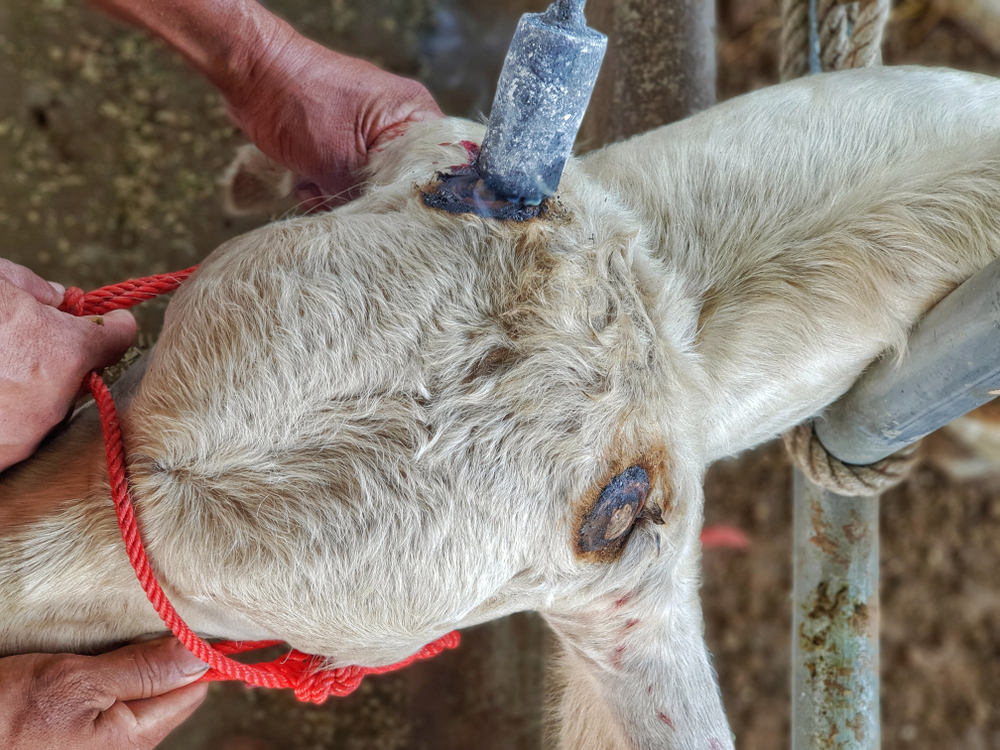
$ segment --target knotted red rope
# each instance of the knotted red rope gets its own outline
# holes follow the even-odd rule
[[[298,700],[322,703],[330,695],[345,696],[357,688],[365,675],[386,673],[403,667],[417,660],[429,658],[448,648],[456,648],[459,643],[459,633],[454,631],[425,646],[414,655],[396,664],[380,667],[347,666],[335,669],[321,669],[321,658],[294,650],[273,662],[245,665],[230,659],[229,655],[279,644],[281,641],[235,642],[231,641],[209,644],[190,629],[172,606],[153,573],[137,525],[128,485],[124,447],[116,408],[110,391],[96,372],[91,372],[84,381],[95,398],[102,422],[111,492],[119,526],[129,559],[147,597],[167,627],[194,655],[211,667],[201,681],[239,680],[249,685],[272,688],[292,688]],[[124,282],[85,294],[79,289],[68,289],[59,310],[76,315],[99,315],[117,309],[125,309],[156,296],[173,291],[195,271],[196,266],[183,271]]]
[[[76,287],[67,289],[59,309],[75,316],[99,315],[118,309],[127,309],[155,297],[174,291],[193,274],[197,265],[181,271],[125,281],[86,293]]]

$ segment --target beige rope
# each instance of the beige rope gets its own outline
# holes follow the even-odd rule
[[[851,35],[851,50],[846,59],[846,67],[866,67],[880,65],[882,61],[881,46],[884,32],[889,16],[890,0],[867,0],[857,4],[857,8]]]
[[[798,0],[782,0],[781,12],[782,18],[779,64],[780,80],[783,82],[806,75],[808,71],[809,30],[808,1]]]
[[[859,0],[855,2],[843,2],[839,0],[816,0],[821,69],[825,72],[881,64],[881,43],[890,8],[890,0]],[[781,80],[786,81],[807,74],[809,66],[809,23],[808,14],[809,0],[782,0],[782,24],[779,68]]]
[[[849,20],[848,9],[852,6],[839,3],[838,0],[817,0],[817,12],[821,67],[823,71],[831,71],[844,69],[844,64],[851,48],[851,41],[848,31]]]
[[[834,493],[847,496],[873,496],[878,495],[903,481],[919,460],[918,453],[919,441],[875,463],[864,466],[845,464],[828,453],[816,435],[811,422],[797,426],[782,436],[786,447],[793,461],[810,481]]]

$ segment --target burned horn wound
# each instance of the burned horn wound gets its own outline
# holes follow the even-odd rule
[[[603,551],[618,545],[627,535],[644,506],[650,490],[649,478],[646,470],[640,466],[631,466],[614,477],[602,490],[596,502],[581,524],[579,535],[579,547],[583,552]]]

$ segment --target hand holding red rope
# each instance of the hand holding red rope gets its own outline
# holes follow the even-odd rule
[[[111,491],[119,526],[129,559],[148,598],[165,624],[191,652],[211,667],[201,680],[239,680],[249,685],[274,688],[292,688],[298,700],[322,703],[329,695],[344,696],[356,689],[365,675],[385,673],[406,666],[414,661],[434,656],[447,648],[456,648],[459,642],[459,634],[454,631],[429,644],[412,656],[396,664],[380,667],[343,667],[336,669],[321,669],[321,658],[294,650],[274,662],[246,665],[230,659],[228,655],[274,645],[281,641],[208,643],[191,631],[166,597],[151,568],[138,528],[128,486],[124,448],[116,408],[109,390],[96,372],[91,372],[85,382],[96,400],[102,423]],[[156,296],[173,291],[195,271],[195,267],[179,272],[129,281],[85,294],[78,289],[68,289],[60,309],[75,315],[100,315],[115,309],[125,309]]]

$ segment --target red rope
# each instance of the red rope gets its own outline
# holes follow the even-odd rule
[[[118,309],[128,309],[142,302],[175,290],[195,272],[197,265],[182,271],[126,281],[99,289],[86,294],[77,288],[67,289],[59,309],[76,316],[99,315]]]
[[[127,481],[125,454],[117,412],[111,393],[96,372],[91,372],[84,381],[96,400],[102,423],[111,491],[119,526],[129,559],[147,597],[165,624],[192,653],[211,667],[201,681],[239,680],[249,685],[272,688],[292,688],[298,700],[322,703],[330,695],[345,696],[357,688],[365,675],[386,673],[436,655],[445,649],[459,646],[459,633],[454,631],[425,646],[414,655],[396,664],[380,667],[347,666],[335,669],[321,669],[321,658],[294,650],[273,662],[247,665],[232,660],[227,656],[278,644],[282,641],[208,643],[193,632],[174,609],[152,571],[138,528]],[[153,297],[173,291],[195,271],[194,267],[180,272],[128,281],[86,294],[75,288],[67,291],[60,309],[75,315],[99,315],[111,310],[128,308]]]

